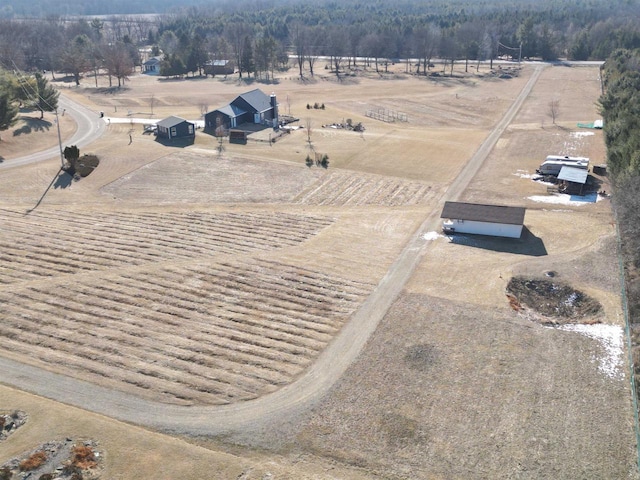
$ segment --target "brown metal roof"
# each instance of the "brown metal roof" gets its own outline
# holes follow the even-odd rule
[[[523,225],[525,213],[525,207],[515,207],[507,206],[478,204],[446,201],[441,216],[443,218],[454,220],[463,220],[483,222],[519,225]]]

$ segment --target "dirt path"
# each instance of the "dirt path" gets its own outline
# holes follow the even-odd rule
[[[337,381],[359,354],[390,307],[402,290],[426,251],[428,243],[423,234],[438,229],[440,211],[444,201],[458,199],[478,171],[500,137],[513,119],[534,86],[545,66],[536,67],[530,79],[508,110],[451,185],[437,206],[423,222],[374,291],[339,334],[300,379],[271,394],[247,402],[213,407],[187,407],[163,404],[144,400],[130,395],[19,363],[5,358],[0,358],[2,381],[34,393],[122,420],[170,431],[198,435],[214,435],[251,427],[265,419],[285,419],[318,401]]]

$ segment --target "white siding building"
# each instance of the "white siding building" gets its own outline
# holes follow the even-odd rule
[[[444,233],[464,233],[506,237],[519,239],[522,233],[525,211],[525,207],[516,207],[455,202],[445,202],[441,216],[444,220],[443,227]]]

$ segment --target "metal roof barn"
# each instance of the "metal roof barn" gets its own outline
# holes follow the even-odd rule
[[[525,207],[518,207],[457,202],[445,202],[441,217],[447,220],[443,224],[443,230],[447,233],[464,233],[515,238],[520,238],[522,231],[525,213]]]

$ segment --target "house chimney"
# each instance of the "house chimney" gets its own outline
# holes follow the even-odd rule
[[[275,93],[271,93],[270,98],[270,104],[273,110],[273,128],[277,128],[279,124],[278,113],[278,106],[276,97]]]

